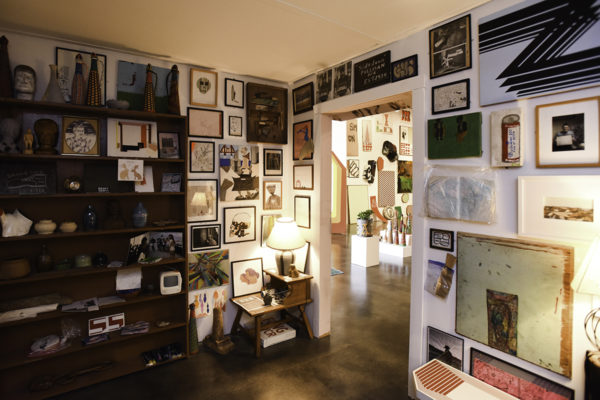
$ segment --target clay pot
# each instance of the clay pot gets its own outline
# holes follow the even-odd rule
[[[50,234],[54,232],[56,228],[56,223],[51,220],[47,219],[45,220],[41,220],[37,223],[34,225],[34,229],[40,234]]]
[[[0,262],[0,279],[16,279],[21,278],[27,276],[30,272],[30,265],[28,259],[24,258],[12,258]]]
[[[77,227],[77,224],[74,222],[70,221],[66,221],[60,224],[59,230],[64,233],[70,233],[76,231]]]

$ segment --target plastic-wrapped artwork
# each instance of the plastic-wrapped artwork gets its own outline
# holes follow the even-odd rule
[[[5,237],[22,236],[28,234],[30,230],[31,226],[33,222],[29,219],[21,214],[16,208],[13,213],[6,213],[0,208],[0,220],[2,227],[2,236]]]
[[[424,216],[432,218],[451,219],[490,224],[495,221],[495,173],[492,169],[461,167],[435,167],[427,167],[425,175],[425,181]]]

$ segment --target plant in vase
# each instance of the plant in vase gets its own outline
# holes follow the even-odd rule
[[[362,211],[357,214],[357,235],[364,237],[372,237],[372,217],[373,211],[369,209],[369,210]]]

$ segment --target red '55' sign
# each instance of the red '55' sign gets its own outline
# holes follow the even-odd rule
[[[125,320],[124,313],[117,314],[90,319],[88,321],[88,331],[89,336],[91,336],[121,329],[125,324]]]

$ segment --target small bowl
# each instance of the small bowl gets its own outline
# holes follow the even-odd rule
[[[24,277],[28,275],[31,271],[30,267],[29,260],[25,258],[13,258],[0,261],[0,279],[16,279]]]
[[[59,230],[64,233],[70,233],[76,231],[77,227],[77,224],[74,222],[70,221],[66,221],[60,224]]]
[[[37,223],[34,226],[34,228],[38,234],[50,234],[54,232],[56,228],[56,223],[51,220],[47,219],[45,220],[41,220]]]

